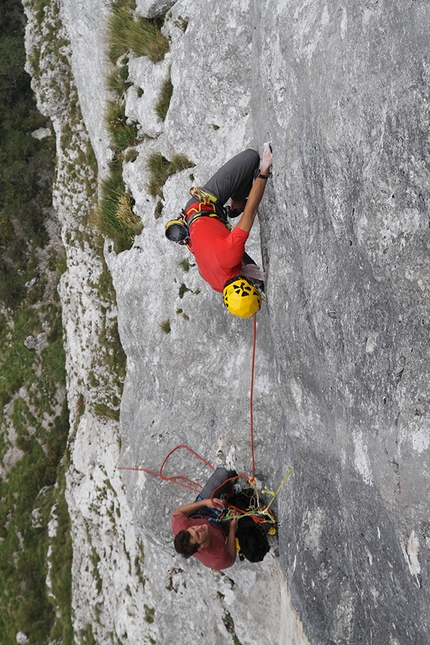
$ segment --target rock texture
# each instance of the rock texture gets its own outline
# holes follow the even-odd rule
[[[136,8],[146,18],[169,8],[163,30],[172,43],[166,60],[154,65],[145,59],[130,62],[131,81],[144,91],[142,104],[136,87],[128,90],[127,112],[150,137],[138,146],[138,159],[125,165],[124,174],[144,226],[132,249],[117,256],[107,244],[105,255],[117,293],[119,331],[128,362],[120,415],[121,453],[114,449],[116,425],[99,423],[88,413],[79,422],[69,482],[76,556],[74,571],[74,610],[78,626],[85,626],[85,610],[96,592],[81,571],[95,547],[100,559],[99,618],[90,616],[99,642],[115,642],[127,632],[130,644],[155,636],[158,643],[180,642],[229,643],[424,645],[429,641],[429,572],[430,524],[428,520],[430,419],[428,388],[429,343],[429,88],[428,3],[423,0],[327,3],[323,0],[276,1],[142,2]],[[269,137],[274,143],[274,169],[249,246],[252,256],[261,252],[267,272],[267,303],[258,317],[254,421],[258,479],[276,489],[290,465],[294,473],[278,497],[279,543],[261,565],[238,563],[220,575],[175,556],[170,533],[170,513],[193,494],[141,472],[122,472],[126,498],[113,463],[157,470],[167,452],[184,442],[214,464],[221,461],[250,473],[249,404],[252,322],[232,319],[192,265],[186,272],[183,249],[170,246],[163,237],[164,222],[184,205],[190,185],[203,183],[225,160],[248,145],[259,149]],[[100,111],[104,63],[98,67],[98,93],[87,83],[84,45],[91,14],[107,16],[103,0],[92,0],[85,13],[66,1],[62,16],[72,44],[74,76],[86,128],[102,168],[110,157]],[[154,217],[156,201],[148,194],[146,160],[154,150],[169,158],[182,153],[197,165],[170,178],[164,187],[163,218]],[[70,339],[87,346],[71,321],[92,308],[93,291],[77,308],[66,307],[71,390],[78,390],[77,374],[89,369]],[[112,499],[126,520],[113,546],[108,529],[111,518],[85,502],[110,484],[114,482]],[[156,119],[150,102],[170,63],[173,94],[165,122]],[[185,474],[203,482],[209,471],[184,452],[175,454],[166,474]],[[138,541],[143,540],[145,586],[140,586],[136,568],[124,566],[128,553],[139,554]],[[78,288],[78,273],[91,270],[69,250],[69,291]],[[112,587],[114,566],[121,570],[118,589],[125,589],[130,575],[127,601]],[[101,28],[93,46],[97,61],[105,60]],[[143,603],[155,608],[153,627],[144,618]],[[170,334],[159,326],[169,319]]]
[[[263,117],[279,146],[271,210],[266,208],[263,214],[264,248],[269,271],[269,314],[276,352],[288,434],[294,445],[294,520],[287,533],[294,547],[282,552],[284,567],[292,567],[291,588],[309,625],[308,633],[315,642],[425,643],[429,637],[428,572],[429,411],[428,404],[429,252],[428,41],[424,24],[429,15],[426,4],[344,3],[331,7],[322,3],[303,3],[286,18],[282,11],[272,13],[264,33],[284,27],[280,56],[261,58],[262,97],[271,94]],[[261,29],[258,50],[266,47]]]
[[[43,11],[43,19],[30,0],[24,4],[27,17],[26,45],[29,69],[40,110],[52,118],[57,140],[57,174],[53,195],[66,251],[67,271],[62,275],[59,291],[62,303],[71,434],[68,447],[69,466],[66,495],[72,526],[73,553],[72,576],[72,614],[76,642],[119,643],[152,643],[158,634],[152,619],[153,601],[143,568],[144,554],[142,540],[136,532],[117,465],[120,452],[119,424],[116,419],[121,387],[118,381],[121,375],[112,374],[108,367],[116,350],[116,307],[109,290],[110,279],[94,233],[94,213],[97,188],[92,151],[96,150],[99,170],[101,175],[111,155],[102,125],[105,100],[104,79],[107,69],[104,54],[106,5],[98,2],[83,5],[51,2]],[[99,16],[98,32],[88,39],[88,29],[82,26],[93,24],[91,16]],[[92,59],[96,40],[100,55]],[[28,339],[36,349],[40,339]],[[87,61],[93,59],[96,69],[88,67]],[[85,70],[90,74],[93,84],[85,76]],[[47,584],[49,586],[49,552]]]

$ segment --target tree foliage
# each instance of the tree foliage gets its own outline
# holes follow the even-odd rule
[[[2,0],[0,15],[0,285],[0,301],[12,309],[19,305],[25,294],[26,271],[31,257],[31,248],[35,245],[43,246],[47,240],[45,227],[46,207],[51,203],[54,151],[54,142],[52,136],[39,140],[32,136],[32,132],[47,125],[48,121],[37,109],[31,88],[29,75],[25,72],[24,21],[20,0]]]

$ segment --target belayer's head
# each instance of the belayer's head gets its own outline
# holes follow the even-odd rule
[[[189,236],[189,232],[188,227],[184,219],[172,219],[167,222],[165,226],[165,234],[168,240],[172,241],[181,245],[185,245]]]
[[[198,544],[191,544],[190,539],[190,533],[186,530],[181,530],[175,537],[174,542],[175,550],[184,557],[188,558],[198,551]]]
[[[261,309],[261,292],[245,277],[240,276],[235,278],[226,285],[223,291],[223,302],[231,314],[243,318],[247,318],[251,317]]]

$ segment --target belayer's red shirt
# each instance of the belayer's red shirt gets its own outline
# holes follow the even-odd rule
[[[177,535],[181,530],[185,530],[192,526],[200,525],[204,523],[209,525],[209,531],[210,543],[208,547],[196,552],[193,556],[204,565],[210,568],[218,570],[224,569],[233,565],[235,561],[235,556],[233,557],[229,554],[226,544],[226,538],[222,529],[206,519],[191,519],[181,513],[172,516],[172,530],[174,535]]]
[[[249,235],[246,231],[236,227],[230,232],[224,224],[216,218],[202,216],[195,220],[190,229],[191,242],[188,246],[193,253],[202,276],[216,292],[222,292],[226,282],[230,280],[240,273],[242,268],[242,260],[245,250],[245,243]]]

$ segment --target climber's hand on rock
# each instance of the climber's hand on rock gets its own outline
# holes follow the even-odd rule
[[[260,170],[261,174],[269,174],[272,164],[273,157],[272,153],[271,144],[270,142],[265,142],[263,148],[263,153],[262,162]]]

